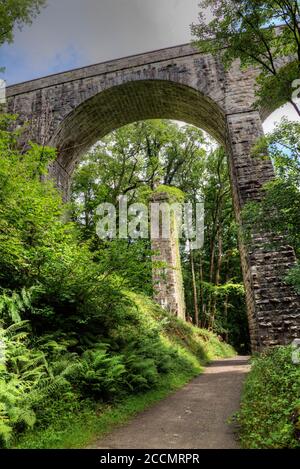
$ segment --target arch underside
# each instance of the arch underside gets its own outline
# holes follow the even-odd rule
[[[155,80],[143,80],[127,83],[107,89],[81,104],[77,109],[67,116],[56,133],[50,143],[58,148],[58,163],[71,175],[76,164],[82,155],[95,143],[109,133],[125,125],[138,121],[157,118],[178,120],[194,125],[206,131],[220,143],[225,144],[225,116],[217,104],[192,87],[169,81]]]
[[[279,96],[277,100],[275,100],[275,99],[271,101],[266,101],[263,106],[261,106],[259,110],[261,119],[263,124],[275,111],[276,111],[288,103],[287,99],[284,97],[281,98]]]

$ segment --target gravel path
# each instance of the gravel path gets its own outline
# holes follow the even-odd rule
[[[232,426],[227,423],[227,419],[239,408],[240,398],[243,382],[249,369],[248,361],[249,357],[238,356],[234,358],[215,361],[206,368],[205,372],[178,391],[138,415],[127,424],[115,430],[104,438],[95,443],[91,448],[108,449],[223,449],[239,448],[239,444],[235,437]]]

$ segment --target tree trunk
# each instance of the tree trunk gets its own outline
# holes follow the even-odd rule
[[[216,271],[215,282],[217,288],[220,284],[220,278],[222,263],[223,248],[222,231],[222,227],[219,227],[218,232],[217,239],[218,237],[218,255]],[[215,328],[214,327],[216,313],[217,301],[217,297],[216,290],[213,295],[212,309],[211,316],[211,329]]]
[[[197,287],[196,283],[195,270],[194,260],[193,251],[191,248],[191,246],[189,246],[190,254],[190,258],[192,277],[193,292],[194,306],[195,324],[198,328],[199,326],[199,317],[198,300]]]
[[[205,315],[206,309],[204,301],[203,281],[204,280],[203,269],[203,263],[202,252],[200,252],[200,265],[199,269],[200,273],[200,297],[201,313],[201,317],[199,321],[200,328],[201,327],[205,327]]]
[[[224,303],[224,317],[226,325],[226,331],[225,340],[227,344],[229,341],[228,325],[227,320],[228,322],[228,298],[228,293],[226,293]],[[226,276],[226,283],[228,282],[229,278],[228,273]]]
[[[209,283],[212,287],[213,284],[215,275],[214,276],[215,266],[215,238],[213,235],[211,240],[210,247],[210,257],[209,278]],[[210,292],[208,295],[208,310],[207,312],[209,316],[208,319],[208,328],[210,328],[211,322],[213,298],[213,293]]]

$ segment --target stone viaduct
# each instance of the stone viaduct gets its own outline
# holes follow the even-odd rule
[[[115,129],[135,121],[158,118],[174,119],[192,124],[205,130],[227,149],[230,169],[233,197],[237,221],[241,224],[240,213],[245,203],[261,198],[261,186],[273,177],[272,161],[252,158],[250,152],[253,142],[263,133],[262,121],[273,110],[253,108],[255,70],[241,71],[237,63],[229,71],[225,71],[219,60],[209,54],[202,54],[189,45],[182,45],[87,67],[15,85],[8,88],[8,111],[19,115],[20,124],[29,120],[29,135],[32,140],[57,147],[58,151],[57,161],[50,167],[50,173],[56,180],[59,187],[67,194],[72,173],[82,154],[92,146],[96,141]],[[256,233],[250,248],[240,243],[240,248],[247,301],[250,334],[253,351],[269,346],[288,343],[295,337],[300,336],[300,297],[282,281],[285,273],[296,262],[293,250],[283,242],[279,248],[265,248],[269,235]]]

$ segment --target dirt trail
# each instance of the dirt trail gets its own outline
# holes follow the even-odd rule
[[[239,448],[239,444],[235,437],[232,426],[227,423],[227,419],[239,408],[240,398],[243,382],[249,369],[248,361],[250,357],[239,357],[215,361],[206,368],[205,372],[181,389],[138,415],[129,423],[115,430],[104,438],[95,443],[91,448],[108,449],[161,449],[224,449]]]

